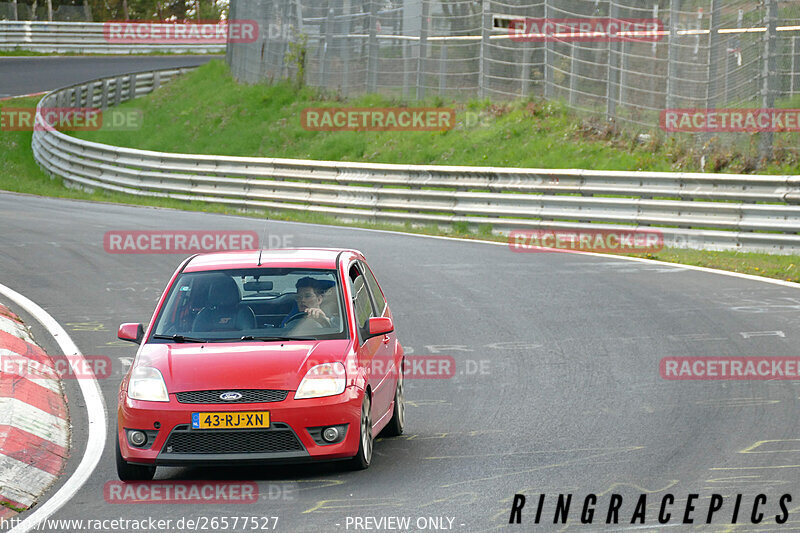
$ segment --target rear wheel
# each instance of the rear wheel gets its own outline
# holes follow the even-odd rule
[[[357,455],[350,460],[349,467],[354,470],[363,470],[369,467],[371,461],[373,448],[372,422],[371,417],[371,400],[366,390],[362,404],[360,426],[359,447]]]
[[[119,443],[118,436],[115,436],[116,448],[116,465],[118,477],[122,481],[148,481],[152,480],[156,471],[156,466],[137,465],[126,462],[122,457]]]
[[[400,365],[394,400],[394,406],[393,415],[387,426],[383,430],[383,435],[389,437],[393,437],[402,435],[404,430],[405,420],[404,389],[404,373],[403,371],[404,359]]]

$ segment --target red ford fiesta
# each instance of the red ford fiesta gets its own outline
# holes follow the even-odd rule
[[[315,248],[213,253],[193,256],[179,266],[161,298],[146,332],[141,324],[122,324],[117,337],[141,344],[132,366],[120,385],[118,400],[117,472],[121,480],[151,480],[158,465],[170,466],[305,461],[343,459],[354,469],[366,469],[371,462],[374,436],[383,431],[386,436],[401,435],[404,425],[403,349],[396,339],[391,312],[379,285],[360,251]]]

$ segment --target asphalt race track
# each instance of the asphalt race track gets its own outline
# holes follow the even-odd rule
[[[800,494],[798,490],[798,388],[794,381],[666,381],[659,378],[658,363],[663,356],[720,355],[796,355],[800,323],[800,294],[792,288],[669,266],[563,253],[513,253],[505,246],[294,223],[268,222],[263,240],[298,246],[356,247],[365,253],[388,295],[396,320],[398,336],[410,354],[447,354],[456,358],[456,374],[448,379],[407,380],[407,435],[378,442],[372,467],[354,474],[334,464],[283,468],[159,468],[159,480],[255,480],[262,500],[253,506],[106,504],[103,493],[105,483],[116,478],[110,434],[99,467],[76,496],[53,518],[196,518],[202,516],[279,516],[278,532],[345,531],[348,517],[450,517],[455,531],[536,531],[552,529],[553,501],[546,500],[542,523],[534,528],[534,494],[572,493],[580,502],[590,492],[607,499],[612,492],[630,497],[620,513],[627,523],[639,493],[653,493],[647,523],[658,529],[655,514],[662,494],[673,493],[678,502],[697,492],[701,531],[710,494],[743,494],[745,503],[761,492],[770,498],[764,509],[773,529],[779,494]],[[123,255],[104,252],[103,233],[112,230],[264,230],[264,223],[255,219],[1,194],[0,201],[3,252],[0,257],[1,282],[39,303],[68,330],[84,355],[108,355],[113,361],[113,376],[100,381],[113,428],[117,387],[135,348],[114,338],[119,322],[149,320],[157,298],[181,257],[173,255]],[[87,423],[74,379],[67,382],[73,427],[72,469],[82,454]],[[525,493],[531,498],[520,526],[507,525],[514,493]],[[599,509],[598,525],[581,525],[574,510],[566,529],[609,530]],[[40,327],[33,330],[45,347],[54,351],[54,343]],[[765,531],[764,525],[729,530]]]
[[[65,57],[45,56],[0,57],[0,98],[52,90],[69,85],[101,77],[155,69],[199,65],[220,56],[198,55],[176,56],[155,56],[69,56]]]
[[[116,480],[111,432],[99,465],[83,488],[51,519],[198,519],[202,517],[278,517],[276,532],[392,531],[388,517],[409,517],[412,524],[462,532],[507,531],[783,531],[800,529],[800,438],[798,381],[666,381],[659,375],[659,361],[666,356],[799,356],[800,293],[796,288],[662,264],[566,253],[513,253],[507,246],[351,229],[226,216],[53,199],[0,192],[0,282],[42,305],[67,330],[84,354],[109,356],[114,367],[110,377],[100,380],[110,430],[114,431],[117,387],[135,352],[135,346],[115,339],[120,322],[148,322],[160,294],[182,255],[108,254],[103,247],[103,234],[113,230],[254,230],[265,245],[347,247],[363,250],[386,293],[407,355],[453,356],[456,364],[454,376],[406,380],[407,424],[405,436],[377,441],[370,469],[351,473],[336,464],[251,468],[159,468],[156,480],[256,481],[260,502],[248,505],[140,504],[106,503],[105,483]],[[207,61],[209,57],[150,57],[0,58],[0,93],[8,95],[37,92],[104,75]],[[66,380],[74,441],[66,473],[49,494],[54,494],[80,462],[86,442],[87,414],[76,380]],[[557,495],[574,495],[568,524],[552,524]],[[50,354],[58,354],[57,344],[30,316],[20,313]],[[606,525],[606,512],[613,493],[624,496],[618,526]],[[598,495],[593,524],[581,525],[580,510],[586,494]],[[528,496],[520,525],[508,525],[514,494]],[[672,521],[662,527],[656,519],[663,496],[673,493]],[[749,524],[755,496],[766,494],[763,524]],[[776,525],[779,497],[791,493],[788,523]],[[630,525],[640,495],[647,494],[646,523]],[[713,493],[726,499],[711,526],[705,520]],[[743,494],[739,524],[730,524],[736,494]],[[541,524],[535,524],[536,501],[545,494]],[[694,504],[694,524],[682,524],[685,508]],[[51,525],[50,532],[80,531]]]

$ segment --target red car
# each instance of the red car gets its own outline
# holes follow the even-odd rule
[[[391,437],[404,432],[403,350],[396,338],[391,313],[383,293],[363,255],[355,250],[315,249],[288,249],[229,252],[197,255],[186,259],[172,276],[146,331],[141,324],[121,324],[117,337],[140,344],[133,365],[119,387],[118,404],[117,470],[120,480],[151,480],[158,465],[170,466],[346,460],[353,469],[366,469],[371,462],[374,436],[380,432]]]

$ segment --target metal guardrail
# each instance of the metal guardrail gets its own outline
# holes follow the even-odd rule
[[[756,176],[721,174],[562,170],[381,164],[164,153],[111,146],[78,139],[46,127],[38,110],[32,144],[36,161],[49,174],[63,178],[67,185],[147,196],[204,201],[248,209],[308,211],[360,221],[447,225],[466,222],[472,230],[488,224],[497,233],[536,228],[586,228],[627,230],[657,227],[663,234],[666,245],[683,248],[800,253],[800,176]],[[146,94],[187,69],[155,71],[96,80],[53,91],[40,100],[39,107],[104,107]]]
[[[131,54],[157,52],[182,53],[223,53],[226,49],[226,44],[192,44],[188,43],[174,44],[142,43],[109,43],[104,32],[105,23],[69,22],[14,21],[0,21],[0,51],[14,51],[19,50],[46,53],[92,53],[115,54]]]

